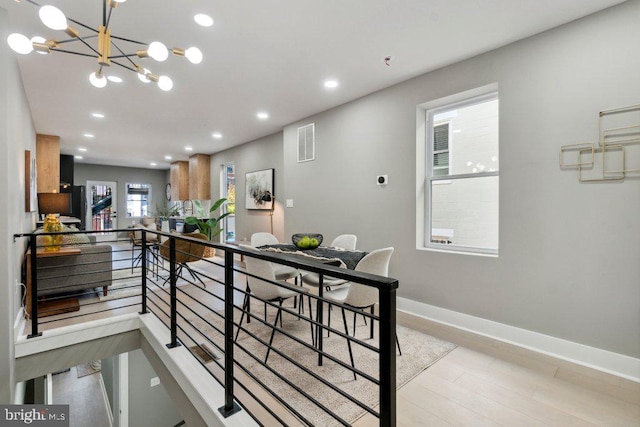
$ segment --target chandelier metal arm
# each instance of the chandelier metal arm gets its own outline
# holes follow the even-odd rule
[[[74,19],[67,17],[67,20],[79,26],[83,27],[88,30],[95,32],[96,34],[99,32],[98,30],[80,22]]]
[[[56,52],[72,54],[80,56],[90,57],[93,58],[97,58],[97,55],[93,55],[91,54],[73,51],[63,49],[55,48],[51,48],[52,53],[53,52]]]
[[[57,44],[62,44],[74,42],[78,41],[78,38],[71,38],[69,39],[68,39],[60,41],[56,41]],[[96,35],[92,35],[84,36],[83,39],[88,40],[86,39],[94,38],[98,37],[98,34],[94,34]]]
[[[136,73],[138,73],[138,69],[130,67],[126,65],[116,61],[112,61],[112,63],[117,65],[123,68],[127,69]],[[133,66],[137,66],[136,64],[132,62]]]
[[[109,60],[122,57],[126,57],[133,66],[136,67],[136,73],[138,66],[128,57],[136,55],[135,53],[133,54],[126,54],[112,41],[111,40],[111,45],[115,47],[121,54],[120,56],[111,56],[110,55]]]
[[[134,40],[116,36],[112,35],[111,34],[111,39],[116,39],[121,41],[128,42],[145,46],[149,44],[147,43],[146,43]]]

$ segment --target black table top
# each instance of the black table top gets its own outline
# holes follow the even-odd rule
[[[340,248],[321,246],[315,249],[308,249],[302,250],[291,244],[277,244],[273,245],[266,245],[257,247],[257,249],[275,252],[294,254],[325,259],[337,259],[343,262],[348,269],[354,269],[358,263],[367,253],[367,252],[356,250],[349,250]]]

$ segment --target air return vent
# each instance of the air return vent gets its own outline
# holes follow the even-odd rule
[[[312,123],[298,128],[298,162],[310,161],[315,159],[315,127],[314,123]]]

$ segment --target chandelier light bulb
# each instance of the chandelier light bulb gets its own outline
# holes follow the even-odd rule
[[[155,60],[159,62],[165,61],[168,57],[169,51],[163,43],[157,41],[153,41],[149,46],[147,50],[148,55]]]
[[[21,34],[17,33],[11,33],[7,38],[7,42],[11,49],[20,54],[29,54],[33,49],[31,40],[27,37]]]
[[[62,11],[54,6],[49,5],[45,5],[40,8],[39,13],[40,18],[43,24],[49,28],[55,30],[67,30],[67,20],[65,16]]]
[[[35,43],[44,44],[46,43],[46,39],[43,37],[39,36],[35,36],[30,39],[31,43]],[[36,50],[37,53],[40,54],[46,54],[50,52],[40,50]]]
[[[107,84],[107,80],[102,74],[98,75],[94,72],[90,74],[89,78],[90,82],[94,87],[99,88],[104,88]]]
[[[201,50],[196,47],[189,47],[185,52],[185,56],[190,62],[194,64],[198,64],[202,62],[203,56]]]
[[[158,83],[157,83],[159,88],[164,91],[169,91],[173,88],[173,83],[171,79],[167,76],[163,76],[165,75],[159,77]]]
[[[147,73],[149,73],[151,72],[147,69],[145,68],[143,69],[144,73],[138,73],[138,77],[141,82],[145,83],[149,83],[150,81],[146,76]]]

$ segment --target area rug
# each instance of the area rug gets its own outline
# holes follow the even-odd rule
[[[236,360],[303,416],[307,421],[315,425],[330,426],[342,424],[255,360],[249,355],[255,355],[263,362],[267,347],[241,330],[234,355]],[[326,358],[322,366],[318,366],[317,352],[280,333],[276,333],[273,345],[287,356],[370,407],[375,408],[379,401],[379,387],[372,382],[360,376],[355,381],[351,371]],[[397,332],[403,355],[396,354],[396,385],[400,387],[454,349],[455,345],[398,325]],[[296,367],[289,360],[271,350],[268,365],[350,424],[366,413],[363,409],[329,388],[317,379]],[[377,353],[358,345],[352,344],[356,368],[375,378],[379,378],[379,359]],[[325,333],[322,350],[349,365],[349,353],[345,338],[334,334],[327,338]],[[291,314],[284,314],[283,329],[303,341],[311,343],[309,323],[298,320]],[[242,325],[264,341],[268,342],[271,329],[254,319],[247,327],[246,320]],[[377,325],[374,339],[369,339],[369,327],[365,325],[362,317],[358,315],[357,338],[377,348]],[[199,319],[194,322],[196,328],[210,336],[215,337],[212,327]],[[342,318],[338,309],[333,308],[332,327],[343,331]],[[218,327],[223,326],[217,316],[209,314],[206,319]],[[262,304],[252,304],[252,312],[259,316],[263,315]],[[267,321],[273,323],[277,309],[269,307]],[[348,314],[349,328],[352,333],[352,316]]]

